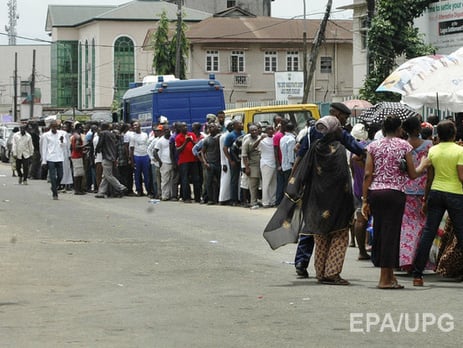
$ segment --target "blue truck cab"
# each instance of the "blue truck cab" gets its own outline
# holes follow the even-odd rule
[[[158,82],[145,85],[127,90],[123,97],[123,118],[124,122],[139,121],[143,129],[151,128],[152,125],[158,123],[159,117],[163,116],[167,117],[169,124],[180,121],[186,123],[190,128],[192,123],[196,122],[205,123],[207,114],[216,114],[217,112],[225,109],[225,104],[223,86],[216,80],[214,75],[210,75],[210,79],[173,80],[165,82],[160,75]]]

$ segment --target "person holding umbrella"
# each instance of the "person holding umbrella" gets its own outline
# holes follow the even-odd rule
[[[365,166],[365,173],[362,191],[362,214],[367,219],[373,214],[373,227],[374,233],[371,258],[374,265],[381,268],[379,281],[377,287],[381,289],[403,289],[403,286],[398,283],[392,271],[399,266],[399,252],[402,217],[404,212],[406,197],[404,191],[408,176],[413,179],[421,175],[430,162],[424,157],[416,169],[414,165],[412,155],[413,146],[401,138],[402,133],[401,120],[396,116],[387,116],[383,123],[384,138],[370,143],[367,147],[367,156]],[[400,164],[405,158],[406,164],[406,171],[401,170]]]

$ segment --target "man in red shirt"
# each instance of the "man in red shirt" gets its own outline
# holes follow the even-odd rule
[[[74,132],[71,138],[71,158],[73,169],[73,178],[74,194],[79,195],[86,194],[83,186],[83,178],[85,174],[83,159],[84,155],[84,140],[82,136],[82,125],[77,122],[74,125]]]
[[[175,144],[178,155],[178,163],[180,177],[182,198],[185,203],[191,203],[191,198],[190,179],[193,186],[194,196],[195,202],[200,202],[201,194],[201,188],[199,168],[197,164],[198,158],[194,155],[192,150],[197,141],[197,138],[195,134],[187,131],[187,127],[186,123],[181,123],[179,133],[175,139]]]

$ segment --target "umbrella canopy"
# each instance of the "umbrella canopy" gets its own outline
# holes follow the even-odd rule
[[[358,117],[358,121],[367,125],[377,124],[381,124],[386,117],[390,115],[397,116],[403,121],[410,117],[415,116],[421,116],[416,111],[404,104],[397,102],[382,102],[375,105],[370,108],[364,110]]]
[[[369,102],[365,100],[355,99],[351,99],[353,100],[347,100],[343,102],[348,108],[352,110],[355,109],[366,109],[372,107],[373,105]]]
[[[351,116],[358,117],[363,110],[372,107],[373,105],[369,102],[365,100],[355,99],[351,99],[353,100],[347,100],[343,102],[351,111]]]
[[[447,109],[454,112],[460,111],[463,100],[463,47],[457,51],[449,55],[432,55],[419,57],[409,60],[401,65],[385,79],[381,85],[375,90],[378,92],[389,92],[400,93],[402,96],[402,101],[413,108],[417,109],[424,106]]]

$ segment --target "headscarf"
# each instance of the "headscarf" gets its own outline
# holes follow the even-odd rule
[[[318,131],[324,135],[335,132],[335,131],[341,127],[340,121],[339,121],[337,117],[333,116],[329,115],[331,116],[325,116],[320,119],[315,123],[315,127],[317,131]]]

